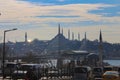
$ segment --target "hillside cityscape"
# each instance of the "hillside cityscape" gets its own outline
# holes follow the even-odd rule
[[[91,40],[87,39],[87,35],[86,32],[83,39],[80,39],[80,34],[78,34],[78,39],[74,39],[74,35],[72,32],[72,36],[71,38],[73,39],[70,39],[70,32],[68,29],[68,38],[65,37],[62,30],[61,32],[59,28],[58,33],[52,40],[42,40],[34,39],[33,41],[29,42],[28,39],[27,40],[29,33],[28,35],[26,31],[24,38],[25,36],[25,41],[23,42],[17,42],[15,43],[10,41],[6,42],[6,56],[13,56],[11,57],[20,56],[26,56],[30,55],[34,56],[39,55],[50,54],[54,55],[52,53],[58,52],[60,49],[60,51],[64,51],[81,50],[88,51],[89,53],[93,53],[98,54],[99,50],[99,40],[97,39],[93,41],[89,41]],[[114,44],[107,42],[103,42],[103,48],[104,52],[103,55],[104,59],[120,59],[120,44],[118,43]],[[0,45],[0,52],[2,55],[2,42]]]

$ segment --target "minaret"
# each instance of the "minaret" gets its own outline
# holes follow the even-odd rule
[[[58,34],[60,34],[60,24],[58,24]]]
[[[100,29],[99,41],[99,66],[102,67],[103,65],[103,56],[102,58],[103,54],[103,47],[102,42],[103,44],[102,39],[102,33]]]
[[[78,41],[80,41],[80,33],[78,33]]]
[[[63,34],[63,27],[62,29],[62,36]]]
[[[74,40],[74,32],[72,32],[72,40]]]
[[[99,38],[101,44],[102,42],[102,33],[100,29],[100,35]]]
[[[58,24],[58,52],[60,55],[60,46],[61,48],[60,41],[60,24]]]
[[[25,42],[27,42],[27,32],[25,32]]]
[[[61,53],[61,47],[60,43],[61,45],[60,36],[61,32],[60,25],[59,23],[58,28],[58,54],[59,56],[57,60],[57,67],[60,68],[61,68],[62,64]],[[63,30],[62,33],[63,35]]]
[[[70,28],[68,31],[68,38],[70,41]]]
[[[85,31],[85,42],[87,40],[86,33]]]

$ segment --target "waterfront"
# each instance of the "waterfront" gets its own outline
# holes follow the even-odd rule
[[[104,60],[104,62],[106,62],[113,66],[120,66],[120,60]]]
[[[120,66],[120,60],[104,60],[104,62],[106,62],[113,66]],[[56,60],[52,60],[52,63],[55,67],[57,65],[57,61]]]

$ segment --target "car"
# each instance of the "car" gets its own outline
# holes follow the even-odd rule
[[[60,72],[61,77],[64,76],[70,76],[72,74],[69,69],[62,69],[58,72]]]
[[[87,66],[78,66],[74,68],[73,80],[90,80],[92,75],[92,71],[91,67]]]
[[[103,80],[120,80],[120,76],[118,71],[107,71],[103,74],[102,79]]]
[[[12,79],[15,80],[20,79],[24,79],[26,75],[27,71],[19,70],[15,70],[12,74]]]
[[[103,69],[104,72],[108,71],[112,71],[113,70],[113,66],[104,66]]]
[[[3,77],[6,78],[7,76],[11,76],[13,72],[17,69],[17,63],[13,62],[6,62],[4,66],[4,73]]]
[[[15,70],[12,74],[12,78],[13,80],[20,79],[25,79],[27,71],[31,70],[32,71],[34,72],[37,77],[37,78],[41,78],[41,75],[39,71],[41,71],[37,68],[39,68],[39,64],[21,64],[18,70]]]
[[[54,77],[58,77],[59,75],[59,71],[57,69],[53,69],[48,71],[48,75],[50,78]]]
[[[120,75],[120,67],[118,67],[118,71]]]

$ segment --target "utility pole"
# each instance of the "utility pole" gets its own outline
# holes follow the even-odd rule
[[[5,54],[6,56],[5,44],[6,32],[17,30],[17,28],[12,28],[14,29],[6,30],[4,32],[4,36],[3,40],[4,38],[3,43],[3,51],[2,58],[3,56],[2,60],[3,58],[2,63],[2,72],[3,80],[4,80],[4,76],[5,64]]]

